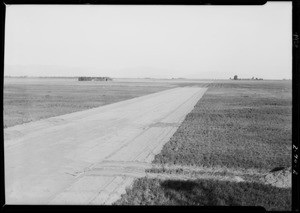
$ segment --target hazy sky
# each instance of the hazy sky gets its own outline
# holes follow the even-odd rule
[[[277,79],[291,78],[292,72],[292,2],[272,2],[262,6],[164,6],[80,5],[8,5],[6,10],[5,61],[5,75],[54,76],[80,76],[143,77],[154,77],[219,78],[227,79],[235,74],[242,78],[256,77]]]

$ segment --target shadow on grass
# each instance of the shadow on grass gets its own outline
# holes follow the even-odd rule
[[[267,185],[256,183],[239,182],[239,183],[225,181],[207,180],[186,181],[172,180],[162,181],[160,184],[166,196],[171,200],[172,200],[179,205],[189,205],[212,206],[261,206],[269,210],[290,210],[291,206],[291,189],[282,189]]]
[[[173,180],[164,180],[141,178],[134,182],[133,187],[127,190],[127,193],[118,201],[114,204],[121,205],[169,205],[192,206],[259,206],[263,207],[267,210],[291,210],[291,189],[287,189],[277,188],[270,185],[266,185],[257,183],[220,181],[212,180],[193,180],[189,181]]]

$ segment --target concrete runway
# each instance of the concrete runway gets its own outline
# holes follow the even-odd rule
[[[152,162],[154,156],[160,152],[164,144],[168,142],[180,124],[205,92],[208,88],[188,87],[180,87],[100,107],[15,126],[4,129],[5,179],[6,204],[89,204],[93,205],[110,204],[119,199],[121,194],[125,193],[125,188],[131,184],[135,178],[144,176],[145,166]]]

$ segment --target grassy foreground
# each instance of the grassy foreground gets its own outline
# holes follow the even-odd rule
[[[127,190],[127,194],[114,204],[119,205],[188,205],[211,206],[262,206],[267,210],[291,210],[291,189],[283,189],[256,183],[245,183],[243,182],[237,183],[221,181],[206,180],[188,181],[169,180],[165,181],[154,179],[141,178],[134,182],[133,188],[131,190]]]
[[[154,162],[160,164],[203,166],[212,168],[219,167],[250,169],[269,171],[277,167],[291,167],[291,128],[292,110],[291,81],[236,82],[228,81],[229,82],[215,83],[210,85],[208,90],[194,108],[186,117],[184,121],[170,140],[163,148],[160,154],[156,155]],[[258,183],[236,182],[230,182],[211,180],[181,181],[170,180],[164,181],[156,179],[141,178],[135,181],[132,188],[115,203],[119,205],[191,205],[214,206],[262,206],[268,210],[291,210],[291,189],[284,189]]]

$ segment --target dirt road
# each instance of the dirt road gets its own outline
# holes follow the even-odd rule
[[[143,165],[151,162],[155,154],[159,153],[163,146],[175,132],[184,118],[192,109],[205,92],[207,88],[187,87],[180,87],[92,109],[11,127],[4,130],[5,153],[5,180],[6,204],[110,204],[118,199],[128,186],[133,182],[134,178],[144,174],[145,166],[135,167],[138,171],[111,172],[107,170],[103,172],[95,172],[104,168],[105,163],[112,163],[121,169],[120,165],[129,164]],[[139,174],[134,176],[129,174]]]

